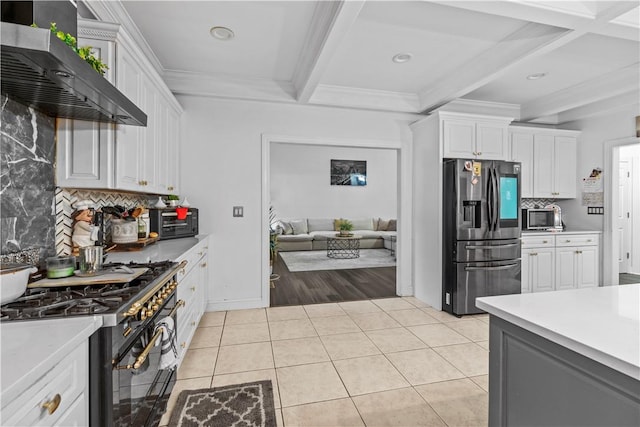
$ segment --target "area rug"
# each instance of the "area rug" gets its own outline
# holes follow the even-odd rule
[[[244,427],[276,427],[272,384],[270,380],[218,387],[209,389],[185,390],[180,393],[173,410],[169,424],[170,426],[187,427],[205,426]]]
[[[360,258],[348,259],[336,259],[328,258],[325,250],[283,252],[279,252],[279,254],[287,266],[290,272],[351,269],[386,267],[391,267],[396,265],[396,261],[388,249],[360,249]]]

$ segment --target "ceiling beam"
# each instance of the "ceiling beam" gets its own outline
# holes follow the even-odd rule
[[[298,102],[306,103],[310,100],[340,43],[348,33],[359,14],[364,4],[364,0],[352,1],[342,1],[318,2],[314,13],[313,20],[304,45],[300,59],[296,67],[292,81],[297,93]]]
[[[605,99],[586,105],[581,106],[558,114],[558,118],[557,123],[561,124],[574,121],[581,120],[591,117],[600,116],[604,114],[612,114],[617,111],[626,110],[630,107],[639,106],[640,94],[640,90],[636,88],[623,94]],[[629,117],[630,121],[633,120],[633,117]]]
[[[527,121],[572,109],[625,93],[633,89],[637,90],[640,86],[640,63],[629,66],[599,77],[534,100],[521,105],[521,121]]]
[[[604,28],[610,21],[634,8],[637,2],[619,1],[606,4],[607,8],[603,10],[592,19],[582,21],[572,29],[552,27],[535,23],[528,23],[486,51],[477,56],[446,77],[435,82],[419,93],[422,112],[429,112],[455,99],[463,96],[503,75],[512,68],[526,60],[546,54],[588,33]]]

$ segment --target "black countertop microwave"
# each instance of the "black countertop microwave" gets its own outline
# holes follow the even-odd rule
[[[185,219],[178,219],[178,214],[175,207],[158,209],[149,209],[150,223],[150,231],[157,232],[159,236],[159,240],[163,240],[195,236],[199,233],[198,228],[198,209],[194,208],[188,208],[187,214]]]
[[[551,208],[535,208],[533,209],[522,209],[522,229],[527,230],[563,230],[561,214],[557,209]]]

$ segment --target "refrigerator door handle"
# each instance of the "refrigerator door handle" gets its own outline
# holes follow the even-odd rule
[[[519,243],[509,243],[511,244],[493,245],[467,245],[466,244],[465,249],[469,250],[478,249],[496,249],[512,247],[522,245]]]
[[[507,265],[497,266],[477,267],[464,267],[465,271],[488,270],[486,271],[504,270],[509,269],[513,267],[517,267],[519,265],[517,264],[509,264]]]
[[[498,229],[499,221],[499,206],[500,202],[499,191],[499,181],[497,168],[494,168],[493,171],[494,178],[493,180],[495,189],[494,190],[494,226],[493,228],[495,232]]]
[[[489,168],[487,171],[487,214],[488,230],[492,232],[493,220],[493,191],[492,176],[491,171]]]

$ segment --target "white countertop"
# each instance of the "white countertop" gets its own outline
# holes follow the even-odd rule
[[[203,240],[209,238],[205,233],[194,237],[182,238],[166,240],[162,240],[150,245],[139,251],[113,252],[109,252],[105,262],[119,262],[128,263],[132,261],[142,263],[170,260],[174,261]]]
[[[552,234],[556,235],[577,234],[600,234],[603,232],[599,230],[589,230],[573,229],[569,228],[563,231],[550,231],[528,230],[522,230],[522,236],[533,235],[548,235]]]
[[[640,284],[546,292],[485,297],[476,299],[477,306],[493,315],[523,328],[632,377],[640,381]]]
[[[0,347],[1,351],[0,368],[0,378],[1,400],[3,405],[9,403],[15,399],[68,353],[84,341],[102,325],[102,318],[98,316],[82,316],[80,317],[27,321],[14,321],[0,323]]]

